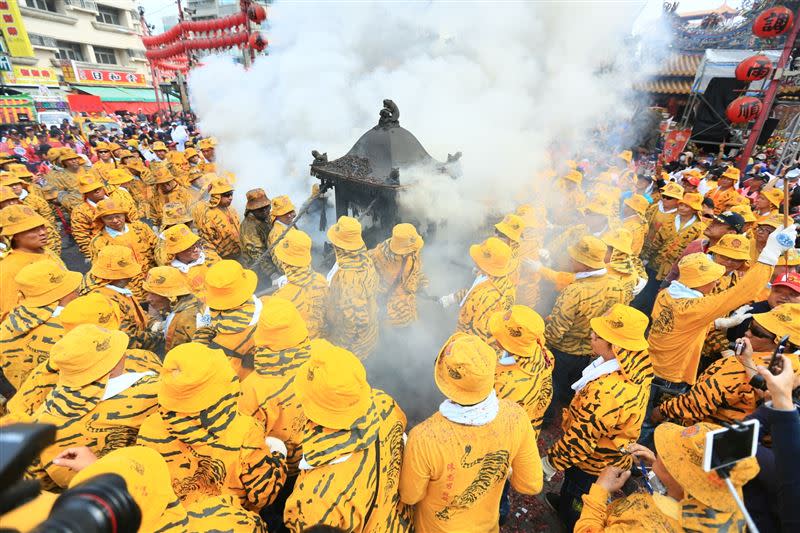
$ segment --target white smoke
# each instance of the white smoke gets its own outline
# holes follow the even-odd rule
[[[403,204],[434,218],[474,224],[486,212],[510,209],[519,200],[532,200],[535,172],[551,166],[547,152],[556,143],[570,151],[585,148],[587,134],[600,122],[629,115],[634,104],[628,87],[635,74],[632,48],[624,43],[642,2],[554,2],[550,3],[462,2],[351,2],[278,2],[270,7],[269,56],[260,56],[249,71],[225,58],[212,58],[190,74],[190,93],[203,133],[217,137],[219,166],[237,174],[239,190],[262,186],[270,196],[289,194],[298,206],[309,194],[313,180],[308,173],[312,148],[328,153],[330,160],[345,154],[360,135],[375,124],[383,98],[392,98],[401,110],[401,125],[413,132],[434,158],[444,162],[448,153],[463,152],[462,175],[456,188],[446,181],[424,179],[403,198]]]

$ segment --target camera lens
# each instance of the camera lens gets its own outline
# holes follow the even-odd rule
[[[123,478],[115,474],[103,474],[78,485],[63,493],[56,501],[47,520],[31,531],[42,533],[136,533],[141,523],[141,511],[129,493]]]

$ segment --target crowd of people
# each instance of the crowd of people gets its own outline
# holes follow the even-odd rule
[[[559,205],[526,204],[487,225],[483,239],[468,248],[477,275],[472,284],[438,298],[439,305],[458,314],[456,330],[430,358],[435,384],[446,398],[432,416],[411,428],[400,404],[368,382],[364,360],[381,357],[379,339],[388,329],[402,331],[421,320],[418,297],[428,294],[422,236],[413,224],[398,223],[384,241],[368,250],[359,219],[343,215],[326,231],[336,259],[327,276],[316,271],[311,236],[294,226],[298,209],[279,191],[247,190],[243,216],[232,205],[237,178],[217,166],[214,138],[198,138],[193,130],[176,123],[161,141],[139,128],[117,133],[98,129],[76,149],[48,137],[41,164],[27,166],[13,150],[0,155],[0,292],[0,391],[5,399],[1,424],[32,422],[56,425],[56,439],[26,470],[44,488],[41,496],[1,519],[23,530],[43,519],[58,494],[104,472],[119,474],[142,511],[141,531],[213,531],[497,532],[510,513],[509,493],[539,494],[547,481],[562,480],[559,492],[544,496],[567,531],[744,531],[746,519],[718,473],[702,470],[706,432],[754,415],[773,427],[758,456],[737,463],[729,477],[763,530],[797,530],[799,416],[792,395],[800,385],[800,261],[795,224],[785,216],[784,179],[791,195],[799,191],[800,168],[775,176],[757,164],[746,174],[716,158],[684,158],[656,176],[639,173],[630,151],[588,161],[556,161],[532,182],[557,192]],[[764,368],[779,344],[786,346],[779,373]],[[68,270],[63,253],[74,243],[81,259]],[[558,439],[542,448],[540,434],[557,426]],[[756,374],[767,380],[768,392],[750,384]]]

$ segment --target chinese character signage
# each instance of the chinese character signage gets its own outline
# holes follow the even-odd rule
[[[92,68],[88,68],[72,65],[71,68],[66,68],[63,70],[65,81],[76,84],[91,85],[129,86],[148,87],[147,83],[143,74],[121,71]]]
[[[12,72],[4,73],[4,80],[6,84],[11,85],[38,86],[58,86],[58,80],[56,70],[51,68],[33,67],[14,65]]]
[[[18,57],[34,57],[34,52],[22,19],[18,4],[18,0],[0,0],[0,27],[10,55]]]

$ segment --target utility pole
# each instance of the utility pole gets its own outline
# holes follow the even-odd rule
[[[160,91],[157,78],[156,70],[152,61],[148,57],[148,62],[151,72],[151,77],[158,113],[160,114],[162,110],[160,95]],[[140,24],[143,35],[147,36],[151,35],[149,27],[144,16],[145,11],[143,7],[139,5]]]

